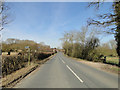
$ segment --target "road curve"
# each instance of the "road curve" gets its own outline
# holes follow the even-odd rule
[[[94,68],[79,62],[65,56],[60,52],[56,54],[52,59],[48,61],[43,65],[39,68],[39,70],[32,75],[29,76],[16,85],[14,88],[118,88],[118,75],[111,74],[100,70],[98,70]]]

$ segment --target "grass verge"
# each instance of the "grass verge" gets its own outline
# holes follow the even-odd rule
[[[99,62],[94,62],[90,61],[77,58],[71,57],[67,55],[64,54],[64,56],[69,57],[67,58],[72,58],[72,59],[77,61],[88,65],[95,68],[103,71],[112,73],[116,74],[120,74],[120,67],[119,67],[115,65],[103,64],[105,63]]]

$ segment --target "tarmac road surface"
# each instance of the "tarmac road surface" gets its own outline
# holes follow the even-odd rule
[[[79,62],[75,60],[71,60],[73,59],[67,57],[62,54],[64,53],[58,52],[52,59],[48,61],[40,67],[38,71],[24,79],[14,87],[17,88],[118,88],[118,75],[117,75],[103,71],[97,69],[87,65]]]

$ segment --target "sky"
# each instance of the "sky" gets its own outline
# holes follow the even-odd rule
[[[2,36],[4,41],[5,40],[8,38],[15,38],[23,40],[24,39],[32,40],[38,43],[40,42],[44,42],[45,44],[49,45],[54,48],[55,47],[62,47],[62,45],[60,39],[61,37],[62,39],[63,34],[65,31],[74,30],[80,30],[83,25],[84,27],[87,23],[88,18],[95,18],[97,14],[102,14],[110,12],[112,12],[111,8],[111,4],[113,3],[106,3],[101,6],[100,10],[96,10],[94,7],[88,8],[87,9],[88,3],[86,2],[11,2],[7,4],[10,8],[10,16],[12,20],[12,22],[5,26],[5,28],[2,32]],[[114,36],[112,35],[107,35],[103,37],[102,37],[101,41],[104,42],[106,42],[110,40],[110,39],[114,39]]]

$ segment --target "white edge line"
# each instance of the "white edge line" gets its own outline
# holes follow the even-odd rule
[[[74,73],[74,71],[67,65],[66,65],[69,70],[74,74],[81,83],[83,83],[83,80],[82,80],[78,77],[76,73]]]

